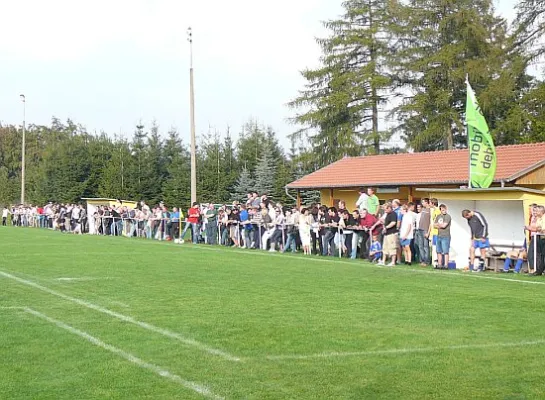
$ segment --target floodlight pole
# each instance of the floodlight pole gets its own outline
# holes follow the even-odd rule
[[[21,179],[21,204],[25,204],[25,164],[26,142],[26,98],[24,94],[20,94],[20,98],[23,104],[23,114],[22,137],[22,158]]]
[[[193,52],[193,43],[192,30],[190,26],[187,31],[188,39],[190,46],[190,113],[191,135],[191,201],[191,205],[197,201],[196,176],[196,145],[195,122],[194,97],[194,85]]]

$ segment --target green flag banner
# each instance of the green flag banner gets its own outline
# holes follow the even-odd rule
[[[492,137],[485,119],[479,106],[474,92],[469,82],[467,81],[466,119],[469,151],[469,183],[471,188],[489,188],[494,179],[496,168],[496,153]]]

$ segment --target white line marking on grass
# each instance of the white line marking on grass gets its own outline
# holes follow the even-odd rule
[[[108,301],[113,305],[117,305],[122,307],[125,308],[130,308],[130,305],[129,305],[125,303],[113,300]]]
[[[108,315],[118,319],[138,326],[145,329],[173,339],[185,344],[196,348],[207,353],[221,357],[229,361],[240,362],[240,358],[218,349],[210,347],[196,340],[185,337],[179,334],[150,324],[145,322],[139,321],[133,318],[85,301],[81,299],[72,297],[33,282],[2,271],[0,271],[0,275],[31,287],[85,307]]]
[[[333,257],[321,258],[309,258],[294,256],[288,254],[266,253],[259,251],[230,250],[229,252],[240,254],[254,255],[258,255],[266,257],[274,257],[289,258],[304,261],[309,261],[336,264],[344,264],[354,266],[359,266],[396,271],[430,274],[437,276],[448,277],[476,278],[503,281],[514,282],[524,284],[545,285],[545,281],[525,280],[521,279],[505,278],[483,275],[485,273],[465,273],[441,271],[435,271],[423,269],[418,269],[401,267],[394,267],[380,266],[375,264],[365,263],[358,264],[357,262],[342,260]],[[193,246],[185,248],[212,250],[211,248],[205,247],[199,247]]]
[[[24,310],[27,308],[23,307],[11,306],[5,307],[1,306],[3,307],[0,307],[0,310]]]
[[[437,352],[442,351],[464,350],[494,348],[503,348],[541,345],[545,344],[545,339],[543,340],[529,341],[496,343],[474,344],[467,344],[438,347],[426,347],[404,348],[367,351],[343,352],[326,352],[304,355],[299,355],[295,354],[289,355],[283,355],[267,356],[267,360],[301,360],[321,358],[355,357],[362,356],[385,355],[392,355],[418,353]]]
[[[85,332],[75,328],[61,321],[52,318],[35,310],[28,308],[24,308],[25,312],[51,323],[65,330],[86,340],[96,346],[115,354],[136,365],[141,368],[146,369],[160,376],[168,379],[184,387],[209,398],[216,399],[222,399],[222,397],[216,395],[207,387],[191,381],[186,380],[174,374],[163,368],[147,362],[133,355],[106,343],[95,337]]]
[[[109,279],[107,278],[101,278],[83,277],[62,277],[58,278],[55,278],[55,280],[60,281],[72,282],[73,281],[89,281],[101,279]]]
[[[64,282],[70,282],[85,281],[104,280],[112,279],[109,277],[61,277],[57,278],[54,278],[54,280]]]

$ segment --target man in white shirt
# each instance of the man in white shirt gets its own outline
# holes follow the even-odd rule
[[[365,209],[366,211],[368,208],[368,201],[369,197],[365,188],[361,187],[359,191],[360,196],[359,197],[356,203],[356,206],[360,212]]]
[[[4,206],[3,210],[2,211],[2,226],[6,226],[7,222],[7,218],[10,212],[8,208]]]

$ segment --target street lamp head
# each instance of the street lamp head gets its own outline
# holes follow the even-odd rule
[[[24,94],[20,94],[20,97],[23,103],[24,101],[25,103],[26,99]]]

